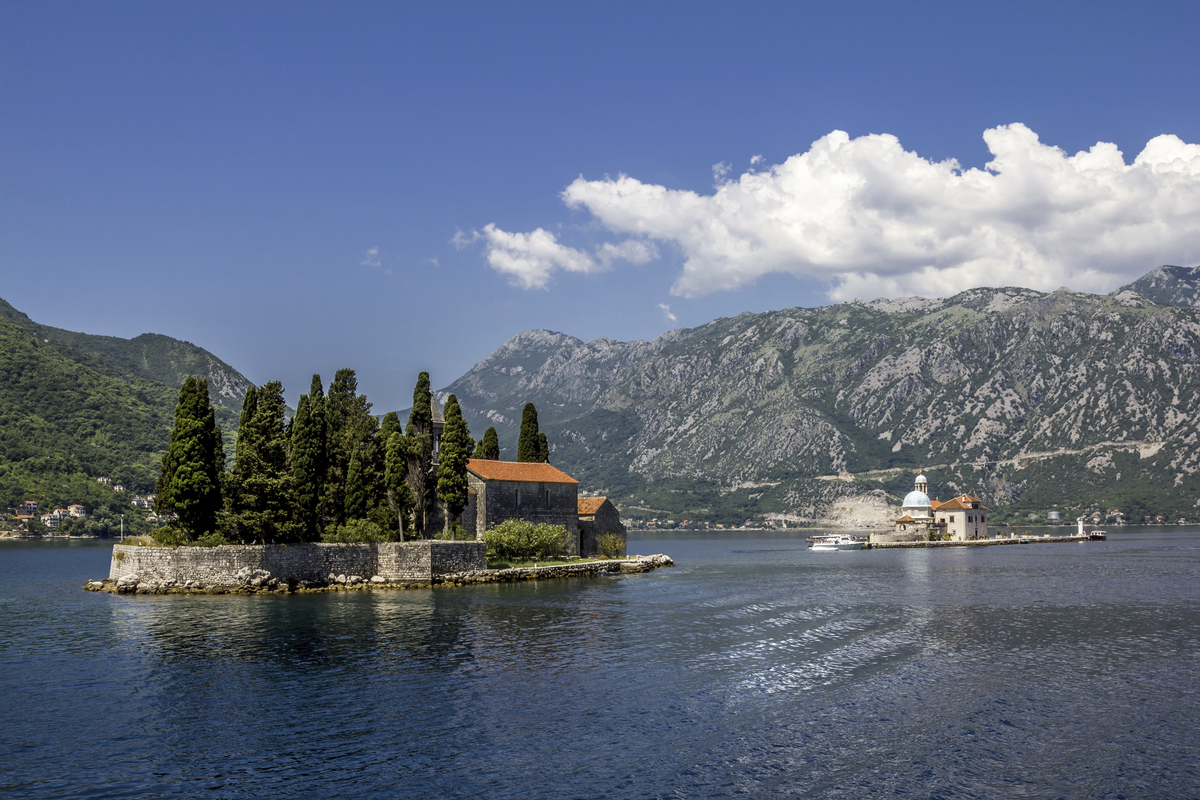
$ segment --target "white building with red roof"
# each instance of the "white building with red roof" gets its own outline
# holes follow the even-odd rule
[[[902,503],[901,516],[896,519],[892,532],[884,534],[872,534],[872,541],[924,541],[932,539],[947,539],[951,541],[962,541],[987,537],[986,514],[987,509],[978,498],[965,494],[957,496],[948,501],[930,500],[928,493],[928,482],[924,475],[917,475],[914,490],[907,495]]]

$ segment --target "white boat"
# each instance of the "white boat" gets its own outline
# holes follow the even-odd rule
[[[824,536],[812,537],[809,547],[815,551],[858,550],[862,548],[864,543],[848,535],[832,535]]]

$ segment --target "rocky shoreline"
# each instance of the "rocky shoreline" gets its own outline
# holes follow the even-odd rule
[[[674,565],[673,559],[663,554],[621,559],[515,568],[472,570],[438,576],[428,581],[389,581],[380,576],[330,575],[323,581],[300,580],[292,581],[281,580],[265,570],[244,569],[236,573],[234,582],[208,583],[198,580],[179,581],[144,578],[136,574],[100,580],[89,580],[82,588],[88,591],[142,595],[217,594],[281,594],[367,590],[429,588],[594,576],[619,573],[642,573]]]

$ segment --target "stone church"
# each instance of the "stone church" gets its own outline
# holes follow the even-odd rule
[[[902,503],[901,516],[896,519],[892,532],[871,534],[871,542],[922,541],[941,539],[953,541],[963,541],[987,537],[986,514],[987,509],[978,498],[965,494],[957,496],[948,501],[930,500],[928,493],[928,483],[925,475],[917,475],[914,490],[907,494]]]

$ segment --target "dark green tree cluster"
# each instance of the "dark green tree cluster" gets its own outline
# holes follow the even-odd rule
[[[241,413],[232,469],[222,475],[223,449],[204,381],[190,377],[181,390],[169,452],[163,458],[159,489],[159,509],[178,516],[178,534],[192,540],[218,533],[229,541],[253,542],[356,541],[404,540],[406,534],[429,535],[437,499],[446,511],[444,528],[460,516],[468,498],[466,464],[474,445],[456,398],[449,396],[439,443],[428,373],[421,373],[415,390],[413,409],[406,434],[395,411],[379,420],[371,414],[371,403],[358,393],[355,371],[339,369],[325,394],[319,374],[314,376],[309,392],[301,396],[293,420],[287,422],[282,383],[274,382],[248,389]]]
[[[489,427],[486,431],[483,438],[479,441],[472,456],[475,459],[499,460],[500,456],[500,448],[497,433],[495,427]]]
[[[529,402],[524,407],[518,441],[517,462],[549,463],[549,446],[546,434],[539,432],[537,411],[533,403]]]

